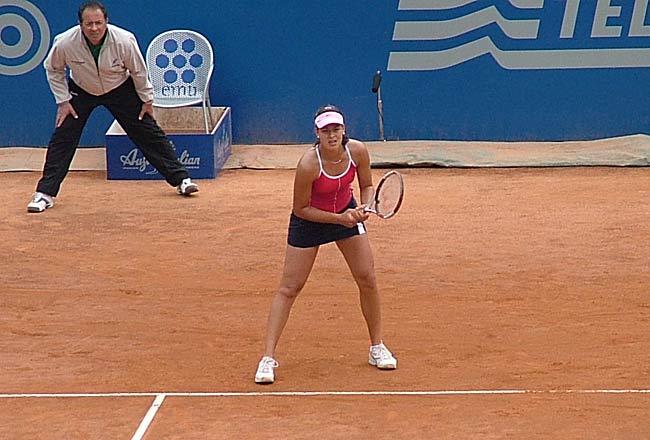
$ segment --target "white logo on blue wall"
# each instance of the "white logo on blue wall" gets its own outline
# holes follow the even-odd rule
[[[121,155],[120,158],[121,163],[124,170],[136,170],[140,172],[144,173],[149,165],[149,163],[143,156],[139,156],[139,150],[136,148],[134,148],[125,155]]]
[[[42,12],[30,2],[25,0],[1,0],[0,5],[0,75],[14,76],[23,74],[32,70],[41,63],[47,54],[50,40],[50,31],[48,23]]]
[[[179,45],[177,41],[170,38],[164,42],[163,47],[166,53],[156,56],[156,66],[161,69],[164,81],[167,85],[163,86],[160,94],[164,97],[197,97],[199,93],[198,89],[193,83],[196,78],[196,74],[195,69],[199,69],[204,63],[203,56],[195,52],[196,46],[196,42],[190,38],[186,39]]]
[[[398,9],[406,12],[408,21],[396,21],[393,36],[394,44],[419,49],[404,51],[390,51],[387,70],[417,71],[445,69],[488,54],[504,69],[562,69],[650,67],[650,48],[639,45],[649,46],[650,41],[639,39],[650,37],[650,26],[644,22],[649,10],[649,0],[631,0],[618,5],[612,0],[592,0],[581,5],[581,0],[546,1],[542,0],[508,0],[485,6],[485,2],[477,0],[400,0]],[[555,40],[551,41],[558,48],[548,49],[549,41],[542,41],[538,35],[542,18],[550,15],[540,13],[546,7],[560,18],[558,23],[546,23],[547,32],[551,30]],[[574,39],[579,18],[588,24],[587,47],[576,48]],[[624,17],[630,21],[623,26],[620,22]],[[499,47],[494,41],[501,41],[500,46],[511,45],[507,48]],[[419,15],[427,20],[415,20]],[[623,29],[627,29],[627,35],[623,35]]]
[[[230,145],[230,131],[222,128],[220,135],[217,141],[218,148],[215,149],[216,152],[215,163],[222,166],[230,153],[230,148],[228,148]]]
[[[126,154],[120,156],[120,160],[123,170],[134,170],[147,175],[158,174],[157,170],[151,166],[149,161],[143,156],[137,148],[134,148]],[[200,164],[201,158],[198,156],[192,156],[185,148],[178,157],[179,162],[188,169],[196,169],[200,168]]]

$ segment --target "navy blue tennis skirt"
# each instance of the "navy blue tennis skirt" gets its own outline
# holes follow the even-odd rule
[[[306,248],[313,247],[358,235],[364,234],[366,230],[363,222],[358,223],[354,227],[350,228],[337,224],[312,222],[301,218],[297,216],[292,212],[290,218],[288,233],[288,244],[295,247],[302,248]],[[349,204],[342,212],[348,209],[357,207],[356,199],[352,198]]]

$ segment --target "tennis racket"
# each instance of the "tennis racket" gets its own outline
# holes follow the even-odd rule
[[[373,213],[383,219],[387,219],[395,215],[401,206],[404,194],[404,187],[402,175],[396,171],[390,171],[382,177],[376,189],[371,202],[363,209],[367,212]]]

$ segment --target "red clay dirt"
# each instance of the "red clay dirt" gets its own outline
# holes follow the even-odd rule
[[[162,181],[107,181],[104,172],[71,172],[54,207],[42,214],[26,214],[25,206],[41,173],[0,173],[3,221],[0,230],[4,261],[0,274],[0,439],[131,439],[154,399],[137,393],[221,393],[225,395],[168,395],[143,438],[148,439],[353,439],[650,439],[650,245],[650,168],[579,168],[405,169],[406,198],[401,213],[389,220],[371,219],[368,224],[383,301],[385,341],[400,360],[397,371],[379,371],[367,365],[368,340],[354,283],[335,246],[323,246],[306,288],[297,301],[276,354],[280,364],[274,386],[256,386],[252,380],[262,350],[267,312],[281,272],[291,198],[293,170],[224,170],[216,180],[202,180],[198,196],[183,199]],[[123,396],[62,397],[62,393],[119,393]],[[374,170],[376,181],[386,170]]]

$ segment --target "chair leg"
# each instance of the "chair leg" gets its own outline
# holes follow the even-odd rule
[[[204,115],[204,120],[206,129],[206,133],[210,132],[213,126],[213,122],[212,118],[211,109],[208,101],[203,103]]]
[[[206,108],[207,107],[203,106],[204,119],[205,133],[209,133],[208,116],[207,118]]]
[[[203,109],[204,116],[204,120],[205,132],[208,133],[210,132],[210,127],[208,117],[209,109],[204,106]]]

